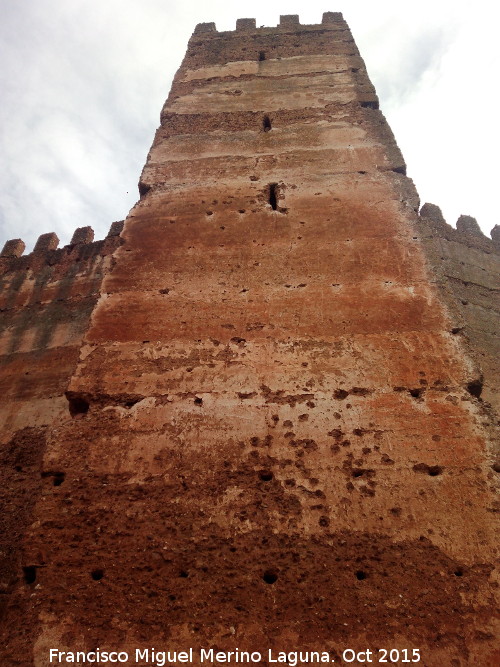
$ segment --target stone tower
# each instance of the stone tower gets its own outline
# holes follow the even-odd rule
[[[425,667],[496,666],[499,656],[493,616],[496,587],[493,483],[500,467],[493,462],[492,438],[498,395],[498,307],[494,301],[499,260],[497,241],[483,237],[468,217],[455,230],[447,226],[436,207],[426,205],[419,216],[419,200],[347,25],[339,13],[325,13],[321,25],[301,25],[297,16],[283,16],[277,28],[256,28],[254,19],[238,19],[235,31],[218,33],[213,24],[198,24],[174,82],[139,184],[141,198],[126,220],[98,245],[81,229],[69,247],[59,250],[52,235],[45,235],[32,255],[23,258],[19,242],[8,242],[2,256],[5,314],[1,385],[6,396],[2,493],[7,501],[2,548],[4,665],[49,666],[49,651],[122,651],[127,665],[156,664],[151,650],[193,651],[193,664],[201,664],[200,649],[254,651],[265,665],[281,651],[316,651],[338,664],[380,663],[379,649],[398,651],[396,665],[419,660]]]

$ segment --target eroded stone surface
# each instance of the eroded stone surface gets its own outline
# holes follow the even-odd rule
[[[214,646],[224,650],[309,649],[330,651],[338,663],[343,648],[420,648],[426,666],[495,665],[495,538],[493,485],[497,474],[490,466],[493,418],[478,398],[477,366],[456,334],[419,235],[418,199],[350,34],[340,15],[329,14],[321,26],[301,26],[286,16],[278,29],[256,29],[247,21],[233,33],[217,33],[209,23],[196,30],[176,78],[141,179],[141,200],[130,214],[105,275],[67,391],[67,416],[43,429],[43,454],[32,464],[42,471],[26,513],[21,572],[10,583],[10,604],[4,619],[7,666],[32,653],[34,666],[46,667],[51,644],[66,649]],[[8,447],[7,469],[23,443],[42,435],[20,427]],[[13,288],[11,298],[22,307],[29,295]],[[49,301],[58,292],[44,285]]]

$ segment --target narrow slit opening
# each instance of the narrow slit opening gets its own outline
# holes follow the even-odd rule
[[[272,128],[271,121],[268,115],[265,115],[263,119],[263,128],[264,132],[269,132]]]
[[[34,566],[26,566],[24,567],[23,568],[23,572],[24,580],[26,584],[33,584],[35,583],[37,578],[37,574],[36,567]]]
[[[259,54],[258,60],[260,61],[264,61],[266,60],[266,56],[264,51],[260,51]]]
[[[271,183],[269,186],[269,203],[271,206],[273,210],[277,210],[277,183]]]

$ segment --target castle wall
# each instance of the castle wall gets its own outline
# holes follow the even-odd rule
[[[58,241],[55,234],[43,234],[31,254],[23,255],[24,245],[21,240],[7,241],[0,257],[0,392],[2,399],[0,410],[2,460],[0,488],[1,507],[0,546],[0,615],[13,588],[25,576],[29,577],[29,568],[23,572],[22,547],[25,529],[33,520],[33,510],[44,489],[62,484],[65,476],[60,470],[43,467],[47,427],[62,423],[70,418],[65,391],[77,364],[83,336],[88,327],[90,315],[98,297],[104,272],[109,268],[112,254],[120,242],[121,223],[115,223],[104,241],[92,242],[93,232],[89,227],[77,230],[70,245],[57,250]],[[40,553],[35,560],[38,565],[44,560]]]
[[[212,23],[198,26],[176,77],[140,181],[141,201],[131,210],[102,286],[68,389],[72,416],[49,429],[42,468],[65,473],[64,483],[38,497],[24,541],[25,562],[37,579],[17,584],[5,621],[7,666],[31,651],[35,667],[48,666],[48,647],[66,650],[114,649],[216,647],[222,650],[326,650],[338,664],[343,648],[419,648],[426,666],[494,664],[493,587],[495,544],[489,418],[473,390],[478,375],[439,291],[419,235],[418,198],[346,24],[338,14],[326,14],[322,25],[302,27],[294,17],[284,17],[278,29],[256,29],[251,20],[240,21],[235,32],[217,33]]]
[[[468,353],[478,366],[476,392],[484,400],[491,404],[500,415],[500,298],[500,246],[497,229],[493,229],[493,240],[485,237],[474,219],[467,216],[461,216],[455,229],[446,223],[438,207],[427,203],[421,210],[419,228],[427,257],[432,267],[440,292],[450,311],[453,321],[452,332],[462,337]]]

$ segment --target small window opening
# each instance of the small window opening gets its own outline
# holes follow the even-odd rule
[[[23,570],[24,580],[26,584],[34,584],[36,581],[37,576],[36,567],[34,566],[25,566],[27,567],[23,567]]]
[[[187,578],[189,577],[189,573],[185,570],[181,570],[179,573],[179,577],[183,578]]]
[[[271,183],[269,186],[269,203],[271,206],[273,210],[277,210],[277,188],[278,184],[276,183]]]
[[[270,471],[262,471],[259,476],[261,480],[267,482],[272,480],[273,478],[273,473]]]
[[[355,574],[355,575],[358,580],[362,580],[366,579],[367,575],[364,571],[358,570]]]
[[[266,60],[266,56],[264,51],[260,51],[259,54],[258,60],[260,61],[264,61]]]
[[[94,581],[99,581],[103,578],[104,574],[104,570],[100,569],[95,569],[91,572],[91,576]]]
[[[263,128],[264,132],[268,132],[269,131],[272,129],[271,121],[268,115],[265,115],[263,119]]]

